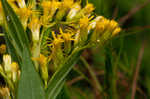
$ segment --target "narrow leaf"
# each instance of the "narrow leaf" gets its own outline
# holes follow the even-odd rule
[[[57,87],[59,88],[56,88],[55,94],[54,94],[52,99],[57,99],[57,97],[63,88],[65,81],[65,80],[61,82],[63,83],[59,83],[61,84]]]
[[[23,49],[23,45],[26,45],[24,46],[29,47],[29,41],[27,37],[27,35],[24,30],[22,25],[19,19],[11,7],[8,3],[7,0],[1,0],[4,14],[5,20],[5,30],[8,32],[4,32],[8,34],[8,38],[12,41],[11,44],[12,42],[15,46],[15,50],[16,49],[19,55],[21,55]]]
[[[57,90],[60,90],[58,89],[62,87],[60,86],[59,88],[59,85],[63,82],[65,78],[71,70],[75,64],[78,60],[80,55],[81,55],[82,51],[83,50],[76,52],[69,56],[68,59],[64,62],[65,63],[61,65],[61,68],[60,68],[55,72],[48,85],[48,88],[46,94],[47,99],[54,99],[56,95],[55,94]]]
[[[42,82],[37,72],[36,73],[35,67],[32,62],[30,58],[30,56],[27,50],[27,48],[24,48],[23,55],[23,59],[21,71],[21,77],[19,83],[17,98],[18,99],[45,99],[45,96],[43,87]]]
[[[20,60],[19,56],[18,56],[16,51],[14,47],[8,37],[7,33],[5,33],[5,36],[4,36],[7,47],[8,52],[11,56],[13,60],[14,61],[18,63],[19,63],[20,66]]]

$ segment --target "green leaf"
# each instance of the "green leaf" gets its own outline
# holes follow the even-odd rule
[[[53,99],[57,99],[57,97],[62,90],[65,82],[65,79],[64,82],[63,80],[61,84],[60,82],[60,86],[59,84],[58,89],[57,87],[54,95],[53,94]]]
[[[70,93],[68,88],[66,84],[64,84],[64,85],[56,99],[71,99],[70,95],[71,97],[71,93]]]
[[[23,53],[23,59],[21,71],[21,75],[19,83],[18,90],[17,99],[46,99],[45,96],[45,95],[42,82],[38,74],[35,69],[35,67],[32,62],[30,58],[30,56],[27,50],[27,48],[24,48]]]
[[[61,87],[62,88],[60,85],[64,80],[65,78],[71,70],[75,64],[78,60],[80,55],[81,55],[82,51],[81,49],[80,51],[78,51],[70,55],[62,65],[60,67],[62,68],[60,68],[55,72],[50,81],[48,85],[48,90],[47,88],[46,95],[47,99],[55,99],[56,93],[58,89],[59,91]]]
[[[19,58],[15,49],[11,42],[8,38],[7,32],[6,34],[5,32],[5,36],[4,36],[7,48],[8,52],[11,56],[13,60],[14,61],[18,63],[19,63],[20,66],[21,61],[20,63],[20,58]]]
[[[5,30],[8,36],[8,38],[11,42],[12,43],[13,43],[15,49],[20,56],[22,55],[23,46],[25,45],[27,48],[28,50],[29,48],[29,40],[28,40],[26,32],[25,32],[21,23],[19,19],[11,7],[8,3],[7,0],[1,0],[4,14],[5,22]]]

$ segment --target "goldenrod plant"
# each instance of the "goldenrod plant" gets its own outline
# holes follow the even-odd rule
[[[93,12],[95,8],[92,4],[87,1],[85,6],[81,6],[82,0],[26,0],[0,0],[0,24],[3,28],[5,41],[7,43],[0,45],[0,53],[3,57],[0,67],[0,73],[6,81],[6,86],[0,86],[0,92],[4,99],[55,99],[63,87],[65,82],[65,78],[69,73],[78,60],[83,50],[100,45],[101,47],[107,41],[118,34],[121,30],[118,23],[114,20],[110,20],[102,16],[98,16]]]

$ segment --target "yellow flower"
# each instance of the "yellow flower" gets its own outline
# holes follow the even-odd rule
[[[93,17],[92,15],[89,19],[88,16],[82,16],[84,17],[80,19],[79,24],[80,24],[80,28],[85,28],[85,30],[88,26],[90,21]]]
[[[43,8],[44,15],[45,15],[49,14],[49,10],[50,11],[52,6],[52,2],[50,1],[43,1],[41,4]]]
[[[71,41],[72,41],[76,40],[73,38],[74,33],[72,32],[70,31],[72,30],[67,30],[70,32],[64,33],[62,29],[60,27],[59,31],[60,29],[60,37],[62,37],[64,41],[64,52],[68,54],[71,50]]]
[[[47,63],[47,58],[42,54],[41,53],[39,58],[37,58],[37,59],[40,64],[40,66],[45,66]]]
[[[70,41],[75,40],[71,37],[75,34],[73,33],[71,33],[67,32],[69,33],[64,33],[62,29],[60,27],[59,30],[61,34],[60,36],[65,40],[63,41]]]
[[[76,17],[75,16],[81,9],[81,8],[80,4],[76,3],[72,6],[71,11],[70,9],[68,16],[67,14],[67,18],[68,20],[74,18],[72,17]]]
[[[67,8],[67,9],[72,7],[72,6],[74,2],[74,0],[63,0],[61,6],[62,10],[63,8]]]
[[[26,5],[24,0],[16,0],[20,8],[26,8]]]
[[[95,28],[98,21],[102,18],[103,18],[103,16],[99,16],[97,17],[93,20],[90,22],[88,29],[91,30],[89,29],[94,29]]]
[[[40,66],[42,77],[45,83],[46,88],[47,86],[48,74],[47,61],[48,61],[47,58],[48,57],[46,57],[42,54],[41,53],[39,58],[37,58],[37,59],[40,65]]]
[[[61,45],[64,41],[60,36],[56,37],[56,35],[54,31],[52,31],[53,40],[52,40],[51,44],[47,45],[53,48],[51,49],[55,49],[60,48]]]
[[[12,70],[11,65],[11,56],[7,54],[5,55],[3,55],[4,68],[5,71],[8,77],[11,78],[11,68]]]
[[[112,32],[112,36],[114,36],[118,34],[121,30],[121,28],[119,27],[117,28]]]
[[[18,70],[19,68],[17,63],[16,62],[12,62],[11,66],[12,70],[12,81],[15,82],[17,81],[18,77]]]
[[[118,28],[118,23],[116,21],[112,20],[111,20],[109,24],[111,24],[109,26],[110,30],[114,30],[117,26]]]
[[[33,42],[38,42],[40,37],[40,30],[41,24],[40,20],[36,17],[32,17],[32,18],[29,24],[28,25],[29,27],[32,32],[32,36]]]
[[[51,22],[53,15],[54,17],[54,15],[56,11],[60,6],[60,2],[56,1],[52,0],[54,1],[43,1],[41,4],[41,5],[43,8],[43,17],[42,15],[41,19],[44,25],[47,25],[50,20]]]
[[[25,29],[27,27],[27,23],[28,19],[31,15],[33,12],[31,9],[32,8],[28,8],[24,7],[26,8],[19,8],[16,12],[19,16],[19,17],[21,20],[22,24],[24,27]]]
[[[88,15],[92,13],[91,12],[95,9],[93,5],[94,4],[89,3],[85,6],[84,11],[85,9],[84,14]]]

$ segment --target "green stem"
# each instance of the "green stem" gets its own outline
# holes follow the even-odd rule
[[[15,93],[14,90],[15,92],[14,86],[11,80],[2,72],[0,72],[1,75],[3,76],[7,83],[9,87],[13,92],[14,93]]]
[[[35,58],[39,57],[40,53],[40,46],[38,42],[33,42],[32,53],[32,57]],[[37,70],[39,70],[39,65],[37,60],[35,60],[33,61]]]
[[[80,58],[83,63],[87,69],[88,69],[89,73],[94,81],[95,84],[100,93],[103,91],[102,87],[98,80],[98,79],[95,74],[93,70],[85,59],[81,56]]]
[[[117,86],[117,74],[118,64],[120,59],[121,51],[122,53],[123,43],[123,38],[121,38],[120,41],[120,46],[121,44],[119,51],[118,56],[114,64],[113,63],[112,61],[114,61],[113,58],[112,53],[109,47],[108,49],[106,46],[106,53],[105,51],[106,55],[105,68],[105,75],[106,89],[107,92],[109,97],[107,98],[110,99],[118,99]]]
[[[83,73],[79,70],[74,67],[73,70],[75,71],[80,75],[90,84],[91,84],[90,79],[89,81],[88,77],[85,76],[84,73]]]

